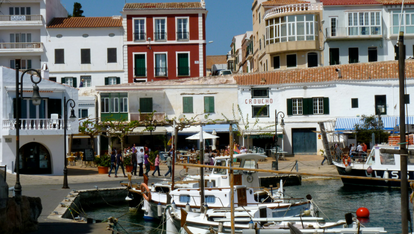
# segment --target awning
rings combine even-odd
[[[213,124],[211,125],[205,125],[203,126],[203,130],[206,132],[213,132],[214,129],[216,132],[217,133],[229,132],[229,124]],[[200,126],[191,126],[187,128],[186,128],[181,131],[179,131],[179,135],[180,134],[188,135],[190,133],[195,133],[200,132]],[[167,128],[166,126],[166,131],[170,133],[173,133],[173,126],[168,126]],[[233,125],[233,131],[237,131],[237,126],[235,125]]]
[[[90,136],[89,135],[79,134],[73,134],[72,137],[74,139],[90,139]],[[97,136],[94,136],[95,139]]]
[[[137,127],[139,128],[135,128],[129,135],[151,135],[151,132],[149,131],[145,131],[145,127]],[[153,132],[152,130],[152,135],[164,135],[168,132],[167,131],[165,126],[157,126],[155,130]]]
[[[355,124],[363,124],[362,119],[361,117],[357,117],[353,118],[337,118],[335,126],[335,131],[353,131],[355,126]],[[395,130],[398,125],[399,127],[399,124],[400,118],[395,116],[390,116],[388,117],[381,117],[382,123],[383,121],[384,130],[386,130],[390,131]],[[414,116],[408,116],[404,118],[406,119],[405,123],[408,124],[414,124]]]

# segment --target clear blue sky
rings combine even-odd
[[[247,31],[252,31],[252,18],[251,7],[254,0],[205,0],[206,4],[206,8],[208,12],[206,25],[207,37],[207,41],[213,41],[213,43],[207,45],[207,55],[224,55],[229,51],[232,38],[236,35],[243,34]],[[83,15],[87,17],[95,17],[104,16],[121,15],[121,12],[125,3],[162,2],[199,2],[199,0],[117,0],[60,0],[69,13],[72,14],[74,1],[82,4]]]

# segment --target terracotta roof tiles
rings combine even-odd
[[[321,0],[324,6],[327,5],[367,5],[376,4],[380,5],[383,4],[376,0]]]
[[[359,80],[382,79],[398,78],[398,61],[389,61],[385,62],[362,63],[320,67],[303,69],[285,70],[257,73],[250,73],[239,75],[233,75],[238,85],[259,85],[282,84],[302,83],[325,82],[339,80]],[[406,60],[406,72],[405,74],[407,78],[414,78],[414,60]],[[334,69],[340,69],[342,78],[338,78],[338,72]]]
[[[48,24],[47,28],[93,28],[116,27],[122,27],[122,17],[73,17],[69,18],[55,18]]]
[[[309,1],[297,0],[273,0],[269,1],[266,1],[261,4],[264,6],[273,6],[286,5],[302,3],[309,3]]]
[[[127,9],[176,9],[199,9],[203,8],[200,2],[178,2],[176,3],[126,3],[124,6],[124,10]]]
[[[227,59],[226,55],[215,55],[211,56],[206,56],[206,68],[209,69],[215,64],[227,64]]]
[[[376,1],[380,2],[384,5],[400,5],[402,4],[402,0],[378,0]],[[407,4],[414,4],[414,1],[412,0],[405,0],[404,2],[405,6]]]

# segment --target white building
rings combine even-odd
[[[20,133],[20,174],[43,174],[62,175],[63,173],[65,155],[63,147],[65,139],[63,135],[64,131],[63,116],[65,103],[64,98],[67,100],[72,99],[78,103],[78,90],[74,88],[44,79],[38,84],[42,100],[39,106],[33,105],[30,99],[32,95],[32,83],[29,75],[25,74],[23,78],[23,98],[21,104],[21,111],[20,118],[21,122]],[[16,144],[16,132],[15,128],[16,118],[15,114],[16,82],[16,70],[4,67],[0,67],[0,101],[2,104],[2,113],[0,116],[0,120],[2,124],[0,148],[0,165],[7,165],[7,171],[12,174],[15,170]],[[68,122],[67,134],[73,134],[78,132],[78,119],[73,122]],[[40,79],[34,75],[33,81],[37,82]],[[67,107],[69,117],[71,108],[69,104]],[[74,107],[75,113],[77,113],[77,106]]]

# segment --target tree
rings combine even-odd
[[[101,125],[102,127],[102,131],[106,133],[109,138],[113,137],[117,137],[120,139],[121,145],[121,152],[122,152],[124,148],[124,144],[125,136],[129,135],[133,131],[140,126],[140,122],[135,120],[129,122],[122,120],[117,121],[113,120],[106,120],[108,121],[104,121]]]
[[[75,17],[85,17],[82,15],[84,11],[82,9],[81,11],[82,5],[80,3],[76,2],[75,1],[73,9],[73,13],[72,16]]]
[[[379,139],[379,143],[387,139],[388,139],[389,133],[383,130],[383,126],[382,121],[378,121],[376,116],[374,115],[369,116],[363,115],[362,115],[360,124],[355,124],[355,128],[356,136],[358,141],[366,143],[371,142],[372,138],[372,133],[376,134],[375,135],[375,139]]]
[[[80,121],[79,132],[80,132],[85,135],[88,135],[90,138],[91,143],[93,152],[95,152],[95,148],[94,150],[95,144],[95,136],[99,135],[101,132],[101,126],[96,123],[93,119],[86,119],[85,121],[81,122]]]

